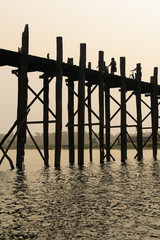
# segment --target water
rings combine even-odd
[[[99,163],[99,154],[98,150],[94,150],[94,160],[91,165],[88,160],[88,151],[85,152],[85,167],[80,170],[76,164],[73,168],[68,166],[68,151],[62,151],[62,166],[60,170],[55,170],[53,166],[53,151],[50,151],[50,157],[51,167],[47,169],[44,168],[43,163],[36,150],[26,150],[25,168],[24,172],[13,171],[9,170],[9,165],[6,158],[0,168],[0,197],[1,202],[0,207],[0,239],[36,239],[40,240],[47,239],[62,240],[71,239],[69,240],[80,239],[86,240],[93,239],[106,240],[123,239],[127,240],[140,239],[160,239],[160,162],[159,160],[155,161],[152,158],[152,153],[149,149],[144,151],[144,160],[138,163],[134,158],[135,152],[129,149],[127,164],[122,165],[120,161],[120,152],[117,150],[113,151],[116,162],[105,163],[102,167]],[[15,151],[10,151],[10,156],[15,158]]]

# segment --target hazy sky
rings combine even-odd
[[[160,33],[159,29],[160,23],[160,0],[76,0],[1,0],[0,17],[0,31],[1,35],[0,42],[0,48],[16,51],[21,45],[21,37],[25,24],[29,24],[30,43],[29,48],[29,54],[45,57],[50,52],[50,57],[56,59],[56,36],[63,36],[64,56],[64,62],[66,62],[68,57],[73,57],[75,65],[79,63],[79,47],[80,43],[87,43],[87,61],[91,61],[93,69],[97,66],[98,58],[98,51],[103,49],[105,62],[109,64],[111,57],[115,57],[119,69],[119,59],[122,55],[126,57],[126,74],[129,75],[130,70],[136,66],[136,63],[142,63],[143,81],[149,81],[150,77],[153,73],[153,67],[160,66]],[[1,86],[0,90],[1,104],[1,125],[0,132],[2,133],[7,131],[15,120],[16,116],[17,92],[17,78],[10,73],[11,68],[0,68]],[[38,79],[39,74],[37,74],[33,85],[37,89],[41,80]],[[68,89],[64,89],[64,98],[66,97],[65,93]]]

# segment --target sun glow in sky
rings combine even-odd
[[[117,60],[117,66],[119,69],[119,59],[122,55],[126,57],[126,75],[129,75],[131,69],[135,68],[137,63],[142,63],[142,71],[143,81],[149,81],[155,66],[160,67],[160,33],[159,29],[160,23],[160,0],[93,0],[15,0],[1,0],[0,17],[1,24],[0,29],[1,36],[0,41],[0,48],[17,51],[21,44],[21,37],[25,24],[29,24],[29,33],[30,37],[29,54],[45,57],[50,53],[50,58],[56,59],[56,36],[63,36],[64,62],[66,62],[68,57],[74,57],[74,63],[78,65],[79,61],[79,47],[80,43],[87,43],[87,62],[92,62],[92,68],[96,68],[98,61],[98,50],[104,51],[104,59],[108,65],[112,56]],[[0,68],[1,84],[0,93],[1,99],[1,114],[2,116],[0,133],[5,133],[10,127],[15,120],[16,116],[17,92],[17,81],[15,76],[11,75],[11,69],[5,68]],[[36,89],[38,80],[35,80],[35,87]]]

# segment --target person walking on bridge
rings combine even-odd
[[[113,74],[117,71],[116,62],[114,58],[111,58],[111,62],[110,63],[107,67],[110,67],[111,65],[111,74],[115,75]]]

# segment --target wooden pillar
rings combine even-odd
[[[16,165],[18,169],[22,169],[23,168],[24,158],[25,152],[24,151],[26,140],[26,127],[27,107],[27,93],[28,87],[27,68],[27,62],[29,43],[29,38],[28,25],[26,25],[24,31],[22,35],[22,46],[20,60],[20,64],[18,70],[18,101],[17,118],[19,122],[18,121],[17,130],[18,131],[17,138],[17,154]],[[22,123],[23,120],[23,125]]]
[[[47,75],[44,74],[43,82],[44,90],[44,94],[43,99],[44,97],[43,114],[43,138],[44,152],[45,166],[49,166],[49,161],[48,163],[49,159],[49,130],[48,121],[49,117],[48,113],[49,103],[49,81]]]
[[[85,104],[85,78],[86,60],[86,44],[81,44],[80,47],[80,66],[79,73],[78,90],[78,165],[82,166],[84,163],[84,118],[85,114],[84,110]]]
[[[104,55],[103,51],[99,51],[99,116],[100,120],[99,131],[100,145],[99,143],[100,151],[100,163],[103,163],[104,161],[104,95],[103,90],[104,92],[103,83],[103,78],[104,62]]]
[[[68,78],[68,123],[69,121],[68,129],[68,133],[69,149],[69,162],[72,166],[74,164],[75,158],[74,140],[74,81],[70,75]],[[68,64],[73,65],[73,58],[69,58],[68,60]]]
[[[62,66],[63,58],[63,50],[62,37],[57,37],[57,66],[56,85],[56,122],[55,141],[55,167],[58,168],[60,167],[61,149],[62,130],[62,86],[63,70]]]
[[[91,104],[91,85],[88,81],[88,90],[87,88],[88,92],[88,116],[89,132],[89,148],[90,162],[92,162],[92,122],[91,107],[92,107]],[[91,62],[89,62],[88,65],[88,69],[91,69]]]
[[[125,57],[121,57],[120,60],[120,65],[121,81],[121,161],[124,162],[126,160],[127,156],[127,147],[126,130],[126,88],[125,71]]]
[[[106,155],[107,161],[110,161],[110,89],[108,85],[108,82],[105,82],[105,110],[106,126],[106,152],[107,150]]]
[[[153,154],[153,158],[156,159],[157,159],[157,141],[158,125],[158,92],[157,83],[158,73],[158,69],[156,66],[154,69],[154,75],[151,79],[151,82],[154,84],[152,93],[151,94],[151,111],[152,127],[152,142]]]
[[[142,149],[143,144],[142,129],[142,119],[141,102],[141,64],[137,64],[136,69],[137,73],[136,71],[136,80],[137,82],[135,91],[136,99],[137,115],[137,154],[138,160],[141,160],[143,157],[143,153]]]

